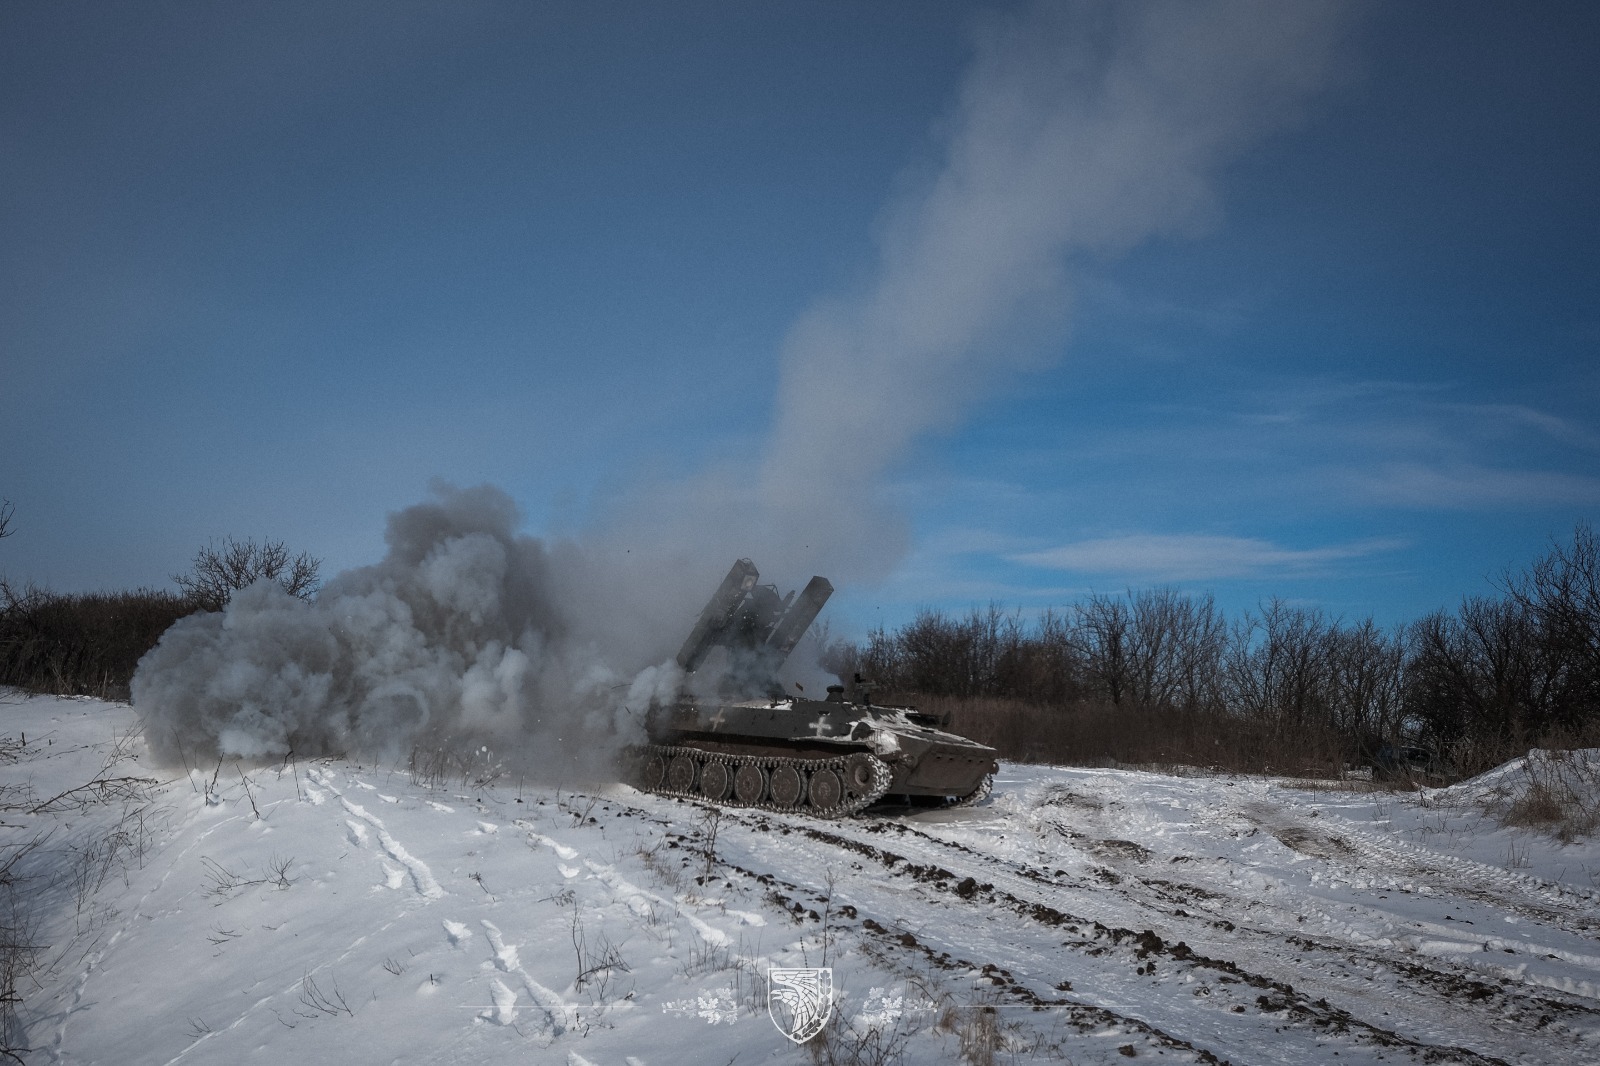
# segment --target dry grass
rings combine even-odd
[[[195,605],[183,596],[156,590],[83,594],[57,594],[31,586],[17,588],[0,580],[0,682],[36,692],[128,700],[130,679],[139,660],[174,622],[195,610]]]
[[[1343,743],[1332,731],[1309,728],[1285,730],[1223,714],[1140,708],[1089,700],[1060,708],[991,697],[958,698],[906,696],[902,701],[946,719],[948,730],[997,748],[1003,758],[1019,762],[1063,765],[1130,766],[1176,772],[1192,767],[1222,772],[1289,774],[1308,778],[1337,779],[1344,775]]]
[[[1503,794],[1497,813],[1505,826],[1532,828],[1547,832],[1566,842],[1586,837],[1600,827],[1600,758],[1591,750],[1532,751],[1524,761],[1520,774]]]

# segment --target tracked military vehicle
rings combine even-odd
[[[740,559],[711,598],[676,658],[686,675],[684,695],[672,704],[652,707],[647,719],[650,743],[640,754],[640,786],[650,792],[755,809],[799,812],[825,818],[844,817],[881,801],[923,806],[969,805],[988,796],[996,766],[996,750],[936,728],[943,723],[912,708],[873,705],[869,687],[857,676],[853,686],[831,685],[824,700],[784,692],[777,673],[834,590],[825,578],[815,576],[799,595],[780,596],[775,586],[758,584],[759,573],[749,559]],[[726,649],[713,679],[700,673],[717,648]]]

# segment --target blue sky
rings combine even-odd
[[[0,494],[16,505],[15,535],[0,543],[0,574],[65,590],[164,585],[209,538],[268,535],[323,557],[327,575],[380,556],[385,515],[426,497],[431,482],[499,485],[518,502],[531,535],[576,538],[597,553],[637,551],[715,578],[741,553],[785,585],[834,576],[836,624],[850,629],[993,600],[1028,609],[1155,582],[1213,594],[1232,611],[1277,594],[1342,615],[1400,622],[1475,593],[1600,511],[1600,20],[1593,4],[1180,5],[385,3],[255,5],[19,3],[0,6]]]

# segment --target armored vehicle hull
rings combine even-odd
[[[923,805],[973,804],[987,796],[997,767],[995,749],[938,729],[939,720],[909,708],[873,706],[866,684],[857,676],[852,699],[846,699],[844,685],[830,685],[826,701],[786,696],[776,674],[832,593],[828,580],[814,576],[799,596],[780,597],[774,587],[757,585],[758,572],[749,560],[739,560],[706,605],[676,660],[691,680],[715,648],[729,651],[718,682],[728,698],[707,700],[686,696],[669,705],[652,707],[648,718],[649,744],[640,754],[638,784],[647,791],[745,807],[840,817],[886,799]],[[765,698],[739,699],[740,689],[765,691]]]
[[[937,720],[907,708],[881,707],[836,700],[824,701],[784,698],[721,704],[684,701],[651,715],[651,744],[644,753],[640,784],[648,791],[758,809],[801,812],[821,817],[842,817],[884,800],[920,805],[966,805],[987,797],[996,767],[996,750],[934,727]]]

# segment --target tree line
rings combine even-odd
[[[304,552],[294,555],[282,541],[227,538],[198,549],[188,572],[172,575],[177,591],[153,589],[97,593],[61,594],[29,584],[19,587],[0,577],[0,684],[37,692],[128,700],[131,680],[139,660],[178,619],[195,612],[221,610],[235,592],[263,578],[274,581],[289,594],[308,599],[317,591],[320,561]],[[8,502],[0,505],[0,537],[10,536],[13,511]]]
[[[1163,587],[1097,596],[1029,618],[996,605],[959,614],[924,609],[902,627],[828,645],[827,665],[844,676],[859,673],[876,684],[880,702],[907,701],[951,715],[952,728],[1001,747],[1007,757],[1056,761],[1167,761],[1248,769],[1315,770],[1365,764],[1395,769],[1413,746],[1411,767],[1455,775],[1477,773],[1533,746],[1564,747],[1600,745],[1600,541],[1590,527],[1580,525],[1569,542],[1557,542],[1527,569],[1504,575],[1491,595],[1467,597],[1455,610],[1440,610],[1410,624],[1388,627],[1331,617],[1320,609],[1273,598],[1231,620],[1206,596]]]
[[[1530,748],[1600,746],[1600,537],[1584,524],[1521,571],[1506,572],[1489,593],[1391,628],[1333,617],[1316,608],[1273,598],[1236,617],[1227,618],[1210,597],[1163,587],[1094,596],[1029,617],[996,604],[959,614],[924,609],[904,626],[828,644],[823,664],[844,679],[859,674],[873,681],[879,702],[908,702],[946,716],[953,730],[997,746],[1006,758],[1067,763],[1158,762],[1249,770],[1326,771],[1390,761],[1407,746],[1426,749],[1425,769],[1452,775],[1474,774]],[[317,592],[320,561],[275,541],[229,540],[199,549],[188,572],[173,576],[177,589],[62,595],[0,581],[0,683],[36,691],[124,698],[137,661],[179,617],[222,607],[234,592],[264,577],[307,600]],[[0,503],[0,538],[14,531],[10,505]]]

